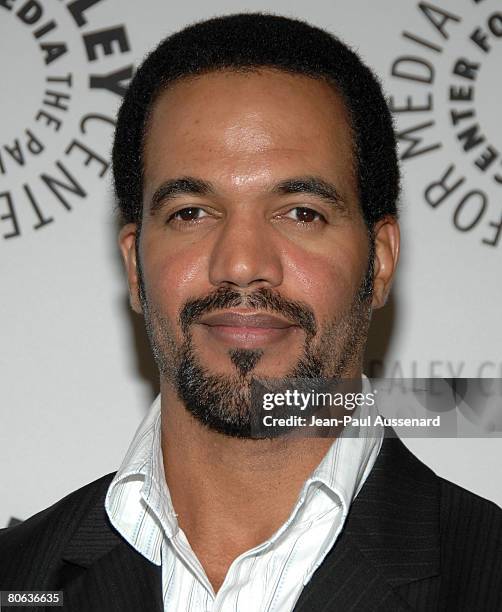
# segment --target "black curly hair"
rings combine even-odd
[[[169,85],[182,78],[225,69],[237,71],[264,68],[273,68],[326,81],[342,96],[349,112],[354,143],[354,155],[358,179],[359,201],[367,227],[371,230],[376,221],[387,215],[396,216],[400,177],[392,118],[379,82],[373,73],[350,48],[330,33],[299,20],[263,13],[243,13],[214,18],[194,24],[166,38],[151,52],[137,71],[131,82],[118,114],[113,150],[113,171],[115,191],[123,223],[135,222],[140,224],[142,211],[143,168],[142,157],[145,134],[149,115],[156,99]]]

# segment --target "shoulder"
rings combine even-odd
[[[48,508],[34,515],[30,518],[15,526],[0,530],[0,583],[7,584],[9,576],[21,577],[23,573],[22,569],[33,564],[50,564],[52,560],[58,558],[65,545],[86,515],[102,501],[102,506],[108,488],[115,473],[111,473],[92,482],[71,493]]]
[[[115,473],[110,473],[88,484],[69,494],[51,506],[17,525],[0,530],[0,556],[6,550],[6,546],[32,538],[40,532],[47,530],[61,532],[71,532],[72,526],[78,524],[79,520],[86,512],[100,497],[104,497]]]
[[[470,610],[502,610],[502,509],[494,503],[438,476],[441,490],[440,519],[441,553],[441,595],[440,604],[452,606],[447,609]]]
[[[394,462],[392,477],[396,473],[398,480],[407,482],[408,487],[400,487],[403,494],[412,487],[414,494],[419,493],[422,498],[421,510],[435,508],[434,512],[437,513],[441,543],[443,562],[450,558],[449,553],[463,551],[467,554],[470,551],[482,550],[484,562],[497,558],[502,568],[502,509],[496,504],[438,475],[400,442],[395,441],[401,454],[399,458],[399,469]],[[406,478],[402,477],[405,471]]]
[[[455,540],[455,547],[456,551],[481,550],[484,561],[495,557],[500,560],[502,568],[502,509],[495,503],[482,497],[438,476],[441,494],[441,505],[440,524],[444,545]]]
[[[380,455],[375,465],[372,492],[372,496],[386,506],[392,501],[392,512],[403,520],[414,521],[422,530],[431,525],[438,535],[440,543],[442,566],[459,564],[457,556],[460,552],[467,555],[466,561],[479,567],[488,566],[492,560],[497,559],[502,572],[502,509],[494,503],[438,475],[407,448],[399,438],[385,438]]]
[[[388,575],[393,567],[403,572],[415,566],[416,574],[413,581],[399,587],[401,595],[417,610],[433,609],[466,611],[483,610],[489,611],[502,610],[502,509],[495,504],[438,475],[417,457],[397,438],[384,439],[381,454],[370,477],[371,485],[366,496],[369,500],[363,508],[362,517],[372,516],[374,525],[380,525],[380,536],[377,540],[371,532],[379,530],[373,526],[370,532],[365,534],[365,541],[375,539],[375,549],[385,548],[385,563],[379,558],[380,565]],[[389,567],[389,559],[394,563]]]

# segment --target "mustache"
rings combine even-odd
[[[182,330],[186,335],[190,326],[198,321],[200,317],[207,313],[228,308],[240,306],[263,310],[281,315],[293,324],[297,325],[305,331],[309,339],[317,333],[317,326],[315,316],[311,308],[304,303],[287,299],[265,287],[259,289],[251,293],[244,293],[225,287],[221,287],[206,297],[189,300],[182,308],[179,315],[179,322]]]

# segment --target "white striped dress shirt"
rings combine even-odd
[[[165,479],[161,447],[160,408],[161,404],[159,395],[138,429],[121,466],[110,485],[105,502],[105,507],[111,522],[118,531],[136,550],[153,563],[162,566],[162,582],[164,610],[180,612],[287,612],[293,610],[302,590],[334,544],[343,527],[350,506],[372,468],[380,449],[383,437],[383,428],[368,435],[365,426],[360,427],[359,437],[350,437],[343,434],[335,440],[321,462],[304,484],[291,515],[269,540],[242,554],[233,561],[219,590],[216,594],[183,531],[179,527]],[[363,407],[358,416],[365,417],[367,409]]]

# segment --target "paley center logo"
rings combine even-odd
[[[444,212],[454,230],[470,235],[485,247],[498,247],[502,241],[502,131],[500,121],[500,107],[502,99],[500,68],[502,57],[502,12],[499,0],[465,0],[461,2],[445,0],[437,3],[417,2],[412,16],[401,33],[400,51],[393,58],[390,68],[390,106],[395,117],[400,148],[400,157],[404,164],[415,164],[420,174],[422,199],[431,210]],[[433,159],[435,163],[422,173],[417,160]]]
[[[41,231],[50,226],[62,215],[85,203],[108,170],[110,147],[117,106],[133,74],[129,37],[125,25],[116,22],[110,15],[120,15],[120,0],[78,0],[57,2],[40,0],[0,0],[0,65],[2,73],[2,105],[0,113],[0,236],[2,240],[11,242],[33,232]]]

